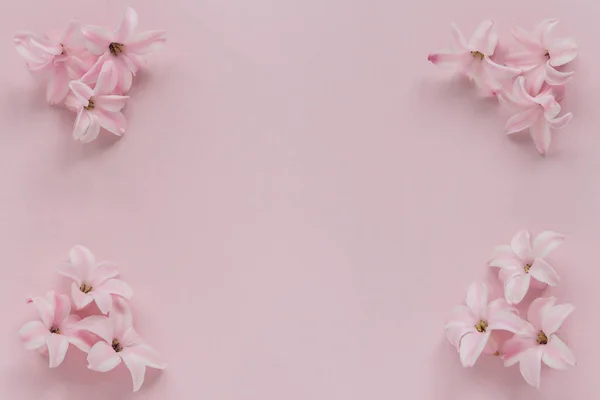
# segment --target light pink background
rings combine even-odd
[[[598,49],[600,2],[589,0],[418,0],[264,0],[242,1],[206,0],[58,1],[21,0],[2,3],[0,31],[3,66],[0,71],[0,147],[2,198],[0,213],[1,272],[0,395],[11,400],[147,399],[152,400],[339,400],[388,399],[446,400],[593,399],[600,390],[598,375],[600,200],[600,56]],[[492,249],[522,227],[557,230],[569,236],[566,244],[551,257],[564,283],[552,293],[577,306],[562,334],[579,358],[578,368],[563,373],[544,370],[539,393],[522,382],[517,368],[503,369],[496,358],[482,360],[474,370],[462,370],[457,355],[443,337],[443,324],[451,308],[462,301],[468,283],[486,276],[485,263]],[[559,31],[579,39],[581,53],[565,107],[576,115],[569,127],[556,135],[550,156],[541,158],[529,140],[509,140],[503,133],[505,118],[494,102],[477,100],[474,93],[426,62],[426,54],[450,41],[449,24],[455,21],[469,34],[482,18],[495,18],[504,36],[513,23],[530,28],[549,15],[562,18]],[[127,3],[137,8],[142,29],[166,28],[169,32],[169,45],[151,60],[150,70],[137,78],[126,112],[131,127],[122,141],[105,136],[84,147],[71,140],[72,114],[46,106],[42,90],[34,84],[12,46],[12,33],[20,28],[40,31],[65,25],[71,16],[95,24],[116,25]],[[53,270],[76,242],[89,246],[100,258],[119,261],[123,277],[133,285],[137,329],[166,356],[170,367],[162,374],[149,372],[143,389],[135,396],[125,367],[103,375],[86,370],[84,355],[73,348],[61,368],[48,370],[45,359],[22,348],[15,333],[31,314],[23,299],[61,285]]]

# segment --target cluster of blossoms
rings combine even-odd
[[[496,96],[515,113],[506,123],[506,133],[511,134],[528,130],[537,149],[542,154],[546,154],[551,144],[551,131],[565,127],[572,118],[572,113],[566,113],[561,116],[561,102],[564,97],[566,83],[572,78],[574,71],[563,71],[563,67],[577,57],[577,45],[572,39],[553,39],[552,32],[559,21],[552,19],[544,20],[532,33],[516,27],[511,31],[517,45],[510,48],[505,45],[506,55],[498,54],[499,40],[493,21],[483,21],[468,42],[457,27],[453,25],[454,50],[429,54],[428,60],[436,65],[449,67],[472,80],[484,95]]]
[[[17,33],[14,38],[16,49],[26,61],[26,66],[32,73],[41,77],[46,82],[46,99],[52,106],[61,104],[77,114],[73,134],[75,140],[88,144],[99,136],[100,128],[119,136],[125,134],[127,122],[121,111],[129,98],[126,94],[132,86],[133,78],[139,70],[145,66],[145,58],[154,52],[166,42],[166,31],[154,31],[136,32],[139,17],[133,8],[127,8],[120,24],[115,31],[96,26],[84,25],[73,20],[63,33],[49,32],[43,36],[27,32]]]
[[[519,363],[522,376],[532,386],[539,387],[542,362],[552,369],[562,370],[575,365],[575,356],[557,334],[562,324],[575,308],[570,304],[556,304],[555,297],[537,298],[530,303],[526,313],[526,319],[522,318],[515,306],[522,303],[530,288],[543,289],[548,286],[556,286],[560,280],[554,269],[544,258],[564,241],[563,235],[550,231],[545,231],[536,236],[533,242],[528,231],[524,230],[517,233],[512,239],[510,245],[500,246],[496,249],[494,257],[489,263],[490,267],[499,268],[499,279],[504,287],[504,297],[489,301],[487,286],[483,283],[472,283],[468,289],[465,304],[457,307],[453,310],[451,319],[446,324],[446,337],[458,350],[463,367],[472,367],[483,353],[501,357],[506,367]],[[508,331],[515,335],[502,343],[493,331]]]
[[[82,246],[76,246],[71,249],[68,262],[60,266],[58,270],[59,274],[72,280],[70,296],[51,291],[43,297],[33,297],[27,301],[34,306],[40,318],[26,323],[18,333],[28,350],[36,350],[48,356],[50,368],[58,367],[64,360],[70,344],[87,353],[88,368],[93,371],[104,372],[110,371],[123,362],[130,372],[133,380],[133,390],[138,391],[143,384],[146,367],[164,369],[166,365],[157,352],[141,339],[133,327],[131,311],[127,302],[133,295],[131,287],[119,278],[118,268],[111,262],[97,262],[90,250]],[[99,314],[82,318],[75,313],[87,307],[93,303],[97,306]]]

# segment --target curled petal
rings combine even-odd
[[[551,142],[551,132],[549,123],[545,119],[541,118],[537,122],[530,127],[530,134],[538,152],[543,155],[547,153],[549,149]]]
[[[541,64],[528,71],[525,75],[526,78],[525,83],[525,87],[528,93],[535,95],[539,94],[541,90],[546,79],[546,69],[544,64]]]
[[[532,107],[516,114],[507,121],[505,129],[507,134],[516,133],[528,128],[534,124],[541,115],[537,108]]]
[[[506,300],[511,304],[517,304],[521,302],[527,293],[529,289],[530,283],[530,275],[518,272],[514,274],[506,280],[504,287]]]
[[[511,366],[515,364],[519,361],[519,357],[527,350],[535,346],[534,342],[530,339],[521,337],[515,335],[504,343],[502,347],[503,360],[506,367]]]
[[[518,333],[522,331],[524,326],[524,322],[519,316],[514,313],[506,311],[497,311],[490,314],[488,320],[489,325],[489,329],[494,330],[503,330],[514,333]]]
[[[445,327],[446,336],[449,342],[458,348],[461,339],[465,334],[475,331],[476,319],[469,307],[462,305],[455,308],[452,313],[451,317]]]
[[[109,44],[113,41],[112,37],[112,33],[105,29],[101,27],[88,25],[88,26],[81,26],[81,32],[86,40],[86,44],[90,52],[94,54],[99,55],[108,52],[108,48]]]
[[[547,307],[543,309],[542,314],[542,329],[547,335],[551,335],[555,333],[561,326],[566,319],[574,310],[574,306],[571,304],[562,304],[551,307]]]
[[[93,346],[88,354],[87,360],[89,369],[100,372],[106,372],[111,370],[118,366],[121,362],[121,358],[108,343],[101,341]]]
[[[476,319],[479,318],[485,318],[487,309],[488,299],[488,293],[487,286],[483,283],[472,283],[469,287],[467,293],[466,300],[466,304],[471,310]]]
[[[527,319],[533,326],[537,330],[543,330],[542,325],[542,320],[543,310],[548,307],[551,308],[555,305],[556,299],[555,297],[550,297],[546,298],[538,298],[534,300],[531,304],[528,309],[527,315]]]
[[[461,362],[464,367],[471,367],[474,365],[486,346],[491,333],[489,331],[481,333],[478,331],[466,334],[462,339],[460,343],[459,351]]]
[[[93,115],[94,114],[86,113],[89,123],[86,128],[81,134],[81,136],[74,138],[82,143],[89,143],[93,141],[98,137],[100,129],[100,125],[97,120]]]
[[[33,297],[28,301],[33,304],[42,322],[49,330],[52,326],[54,319],[54,314],[55,312],[53,303],[49,303],[45,298],[39,297]],[[53,294],[52,292],[49,293]]]
[[[574,71],[564,72],[558,71],[554,68],[548,63],[545,66],[545,79],[548,84],[556,86],[565,84],[569,82],[574,75]]]
[[[71,295],[73,302],[73,304],[77,310],[79,310],[87,306],[93,301],[93,297],[91,295],[84,293],[80,290],[80,286],[75,283],[72,283],[71,288]]]
[[[525,351],[520,357],[520,371],[523,377],[527,383],[534,387],[539,388],[540,383],[541,363],[542,358],[543,350],[540,345],[536,347],[532,348]]]
[[[554,129],[558,130],[564,128],[571,120],[573,116],[573,114],[569,112],[560,117],[551,119],[547,121],[551,129]]]
[[[131,374],[133,382],[133,391],[136,392],[140,389],[144,381],[145,373],[145,365],[143,361],[134,354],[130,352],[127,349],[123,351],[122,357],[123,361],[129,370]]]
[[[547,262],[540,258],[536,258],[529,271],[530,275],[534,278],[541,282],[545,283],[551,286],[555,286],[561,281],[555,270]]]
[[[544,231],[537,235],[533,242],[533,248],[534,254],[538,257],[542,258],[546,256],[555,249],[563,243],[565,238],[562,234],[552,231]]]
[[[512,95],[516,103],[523,106],[532,106],[535,102],[534,98],[530,95],[526,89],[525,83],[526,82],[524,77],[521,76],[516,78],[513,84],[513,90]]]
[[[127,40],[133,33],[137,27],[138,23],[138,16],[136,12],[132,7],[128,7],[126,10],[121,22],[115,33],[114,37],[114,41],[118,43],[125,43]]]
[[[115,89],[117,85],[118,81],[118,73],[116,65],[112,60],[110,60],[103,63],[100,71],[98,77],[94,91],[94,95],[106,95],[112,93]]]
[[[549,46],[548,51],[550,55],[550,60],[549,62],[551,66],[556,67],[564,65],[570,62],[576,58],[578,49],[577,44],[573,40],[569,39],[563,39],[556,42]]]
[[[125,282],[119,279],[109,279],[100,285],[96,290],[101,291],[119,296],[129,300],[133,296],[133,292],[131,287]]]
[[[550,36],[555,27],[559,24],[557,19],[550,18],[542,21],[536,28],[534,33],[535,37],[541,44],[546,51],[550,43]]]
[[[536,97],[536,102],[542,106],[544,110],[544,114],[547,119],[551,119],[555,117],[559,114],[561,110],[561,106],[556,100],[553,95],[549,94],[550,95],[543,95]]]
[[[489,56],[493,55],[496,47],[498,43],[498,36],[494,28],[494,21],[487,20],[481,22],[474,33],[470,40],[469,45],[470,49],[475,51],[479,51],[485,55]]]
[[[529,231],[524,229],[516,233],[513,237],[511,241],[511,247],[513,251],[521,260],[525,261],[529,261],[532,257],[531,240]]]
[[[69,342],[67,338],[61,335],[55,334],[52,333],[46,337],[47,347],[48,345],[49,363],[49,367],[52,368],[58,367],[63,361],[66,355],[67,349],[68,351]]]
[[[81,78],[80,80],[88,85],[96,83],[102,67],[107,60],[111,60],[109,52],[99,57],[96,61],[89,69]]]
[[[89,332],[99,337],[103,340],[108,343],[112,343],[112,341],[115,337],[115,331],[108,317],[95,315],[83,319],[76,324],[77,329]]]
[[[40,348],[46,344],[46,336],[50,335],[48,328],[40,321],[31,321],[24,325],[20,330],[18,334],[20,338],[23,342],[26,349],[31,350]]]
[[[124,66],[125,67],[120,69],[119,78],[117,86],[117,90],[121,93],[125,93],[129,91],[132,85],[133,79],[133,74],[131,70],[124,65]]]
[[[157,51],[166,42],[167,36],[167,32],[160,30],[155,30],[153,31],[148,31],[140,33],[131,38],[126,44],[126,51],[140,55],[148,55]]]

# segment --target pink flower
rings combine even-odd
[[[134,393],[138,391],[143,384],[146,367],[164,370],[166,365],[158,353],[141,339],[132,326],[131,312],[126,304],[121,301],[110,313],[108,317],[100,316],[92,316],[84,319],[78,324],[79,328],[97,335],[101,340],[94,345],[89,352],[87,360],[89,369],[100,372],[106,372],[114,369],[123,361],[132,375]]]
[[[499,275],[504,284],[504,291],[507,302],[511,304],[519,304],[528,292],[532,279],[538,282],[538,286],[542,287],[546,285],[555,286],[559,283],[560,279],[554,269],[544,258],[564,241],[564,236],[552,231],[544,231],[537,235],[532,244],[529,231],[521,229],[512,239],[510,245],[499,246],[496,250],[496,256],[489,262],[489,266],[500,268]]]
[[[99,133],[101,127],[114,134],[120,136],[126,131],[126,120],[124,116],[121,112],[125,105],[128,97],[113,94],[117,84],[117,70],[113,61],[108,61],[103,64],[96,84],[94,90],[81,81],[71,81],[70,87],[78,103],[73,105],[73,98],[69,98],[67,108],[77,108],[78,111],[75,123],[73,135],[74,139],[84,143],[88,143],[96,139]]]
[[[82,77],[95,61],[85,54],[85,47],[79,46],[79,25],[75,22],[71,22],[65,31],[60,34],[49,33],[44,38],[28,32],[17,33],[13,39],[18,52],[26,61],[27,68],[33,73],[42,75],[47,81],[46,99],[51,104],[57,104],[63,101],[69,91],[69,80],[78,79]]]
[[[133,8],[128,7],[118,28],[113,33],[102,27],[92,26],[82,26],[82,33],[85,38],[89,51],[94,54],[101,56],[97,63],[82,79],[85,83],[93,83],[97,77],[103,63],[109,59],[115,62],[118,74],[118,80],[117,89],[123,93],[127,92],[131,87],[133,76],[145,63],[144,58],[158,50],[166,42],[166,31],[148,31],[140,33],[135,33],[138,22],[138,16]]]
[[[428,57],[429,61],[437,65],[450,67],[466,76],[470,78],[483,90],[492,92],[494,94],[502,90],[502,82],[511,79],[520,73],[520,70],[497,64],[491,59],[498,43],[498,36],[495,30],[493,21],[486,20],[482,22],[473,35],[468,44],[462,34],[457,27],[453,25],[453,35],[455,43],[455,50],[447,52],[432,53]]]
[[[539,24],[533,32],[529,32],[517,27],[513,28],[513,35],[522,47],[522,51],[508,55],[507,63],[524,71],[527,77],[526,88],[530,94],[534,95],[538,94],[544,81],[552,85],[564,85],[572,76],[574,72],[561,72],[554,69],[572,61],[577,55],[577,44],[571,39],[562,39],[552,40],[550,36],[559,21],[552,19],[548,19]]]
[[[567,125],[572,118],[572,113],[568,113],[558,117],[561,111],[561,107],[556,100],[550,87],[533,98],[525,89],[525,79],[519,76],[514,82],[512,94],[503,92],[500,96],[501,99],[516,107],[519,111],[508,120],[506,124],[506,128],[507,134],[513,134],[528,129],[536,148],[541,155],[546,154],[549,149],[551,141],[551,129],[561,129]]]
[[[75,326],[79,319],[76,315],[71,315],[71,304],[67,295],[57,295],[53,292],[49,292],[45,297],[34,297],[29,300],[35,307],[39,315],[39,320],[29,322],[23,326],[19,332],[19,336],[25,344],[26,348],[31,350],[35,349],[40,351],[49,355],[49,367],[53,368],[59,366],[63,361],[67,352],[70,343],[74,345],[83,351],[88,352],[90,349],[90,344],[86,342],[85,338]]]
[[[130,299],[133,295],[131,287],[120,279],[115,279],[118,274],[117,267],[107,262],[97,263],[94,256],[89,249],[79,245],[72,248],[69,254],[70,262],[59,267],[58,272],[62,275],[72,279],[71,294],[74,306],[78,309],[82,309],[94,301],[102,313],[106,314],[111,311],[113,304],[113,297],[119,298]]]
[[[531,385],[539,388],[540,382],[541,362],[554,369],[561,370],[565,369],[576,364],[575,356],[564,342],[555,334],[565,320],[575,308],[570,304],[555,305],[556,299],[552,298],[539,298],[533,301],[529,308],[527,316],[528,320],[523,331],[507,341],[504,345],[504,359],[506,367],[520,362],[520,371],[525,380]]]
[[[466,305],[462,305],[455,308],[452,313],[452,317],[445,327],[447,339],[457,348],[460,355],[461,362],[464,367],[472,367],[486,347],[494,345],[489,343],[491,333],[496,330],[503,330],[515,333],[520,331],[523,326],[523,321],[503,299],[496,299],[488,304],[488,293],[487,286],[482,283],[474,283],[469,286],[466,298]]]

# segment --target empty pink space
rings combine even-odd
[[[598,49],[600,3],[588,0],[483,0],[361,1],[325,0],[208,0],[52,1],[23,0],[4,3],[0,26],[3,63],[0,72],[0,181],[3,189],[0,211],[0,319],[0,394],[10,400],[201,399],[236,400],[412,399],[425,400],[537,400],[592,399],[599,393],[597,332],[600,328],[598,248],[600,241],[600,56]],[[488,277],[487,263],[493,248],[523,228],[564,232],[567,241],[548,258],[562,278],[560,287],[547,292],[577,307],[560,334],[578,357],[578,367],[562,372],[543,369],[540,391],[526,385],[516,367],[504,368],[496,357],[482,358],[473,369],[463,369],[456,352],[444,338],[444,323],[472,281]],[[527,135],[512,139],[503,134],[507,116],[494,101],[477,99],[473,89],[427,62],[427,53],[447,46],[453,21],[468,35],[482,19],[494,18],[505,41],[513,24],[529,29],[548,16],[560,19],[558,34],[576,38],[581,46],[574,79],[567,89],[565,108],[575,115],[570,125],[554,135],[549,155],[541,158]],[[12,44],[14,31],[62,28],[73,17],[87,23],[114,27],[129,4],[138,11],[141,29],[167,29],[168,43],[136,78],[125,111],[130,126],[121,140],[103,132],[98,140],[85,146],[72,140],[73,113],[46,105],[44,91],[30,76]],[[136,328],[168,361],[165,372],[149,371],[143,388],[134,394],[125,367],[103,374],[87,370],[85,354],[72,347],[63,366],[48,370],[47,359],[23,348],[16,331],[33,316],[24,299],[68,284],[54,272],[73,244],[87,245],[99,258],[118,261],[122,278],[132,285]]]

